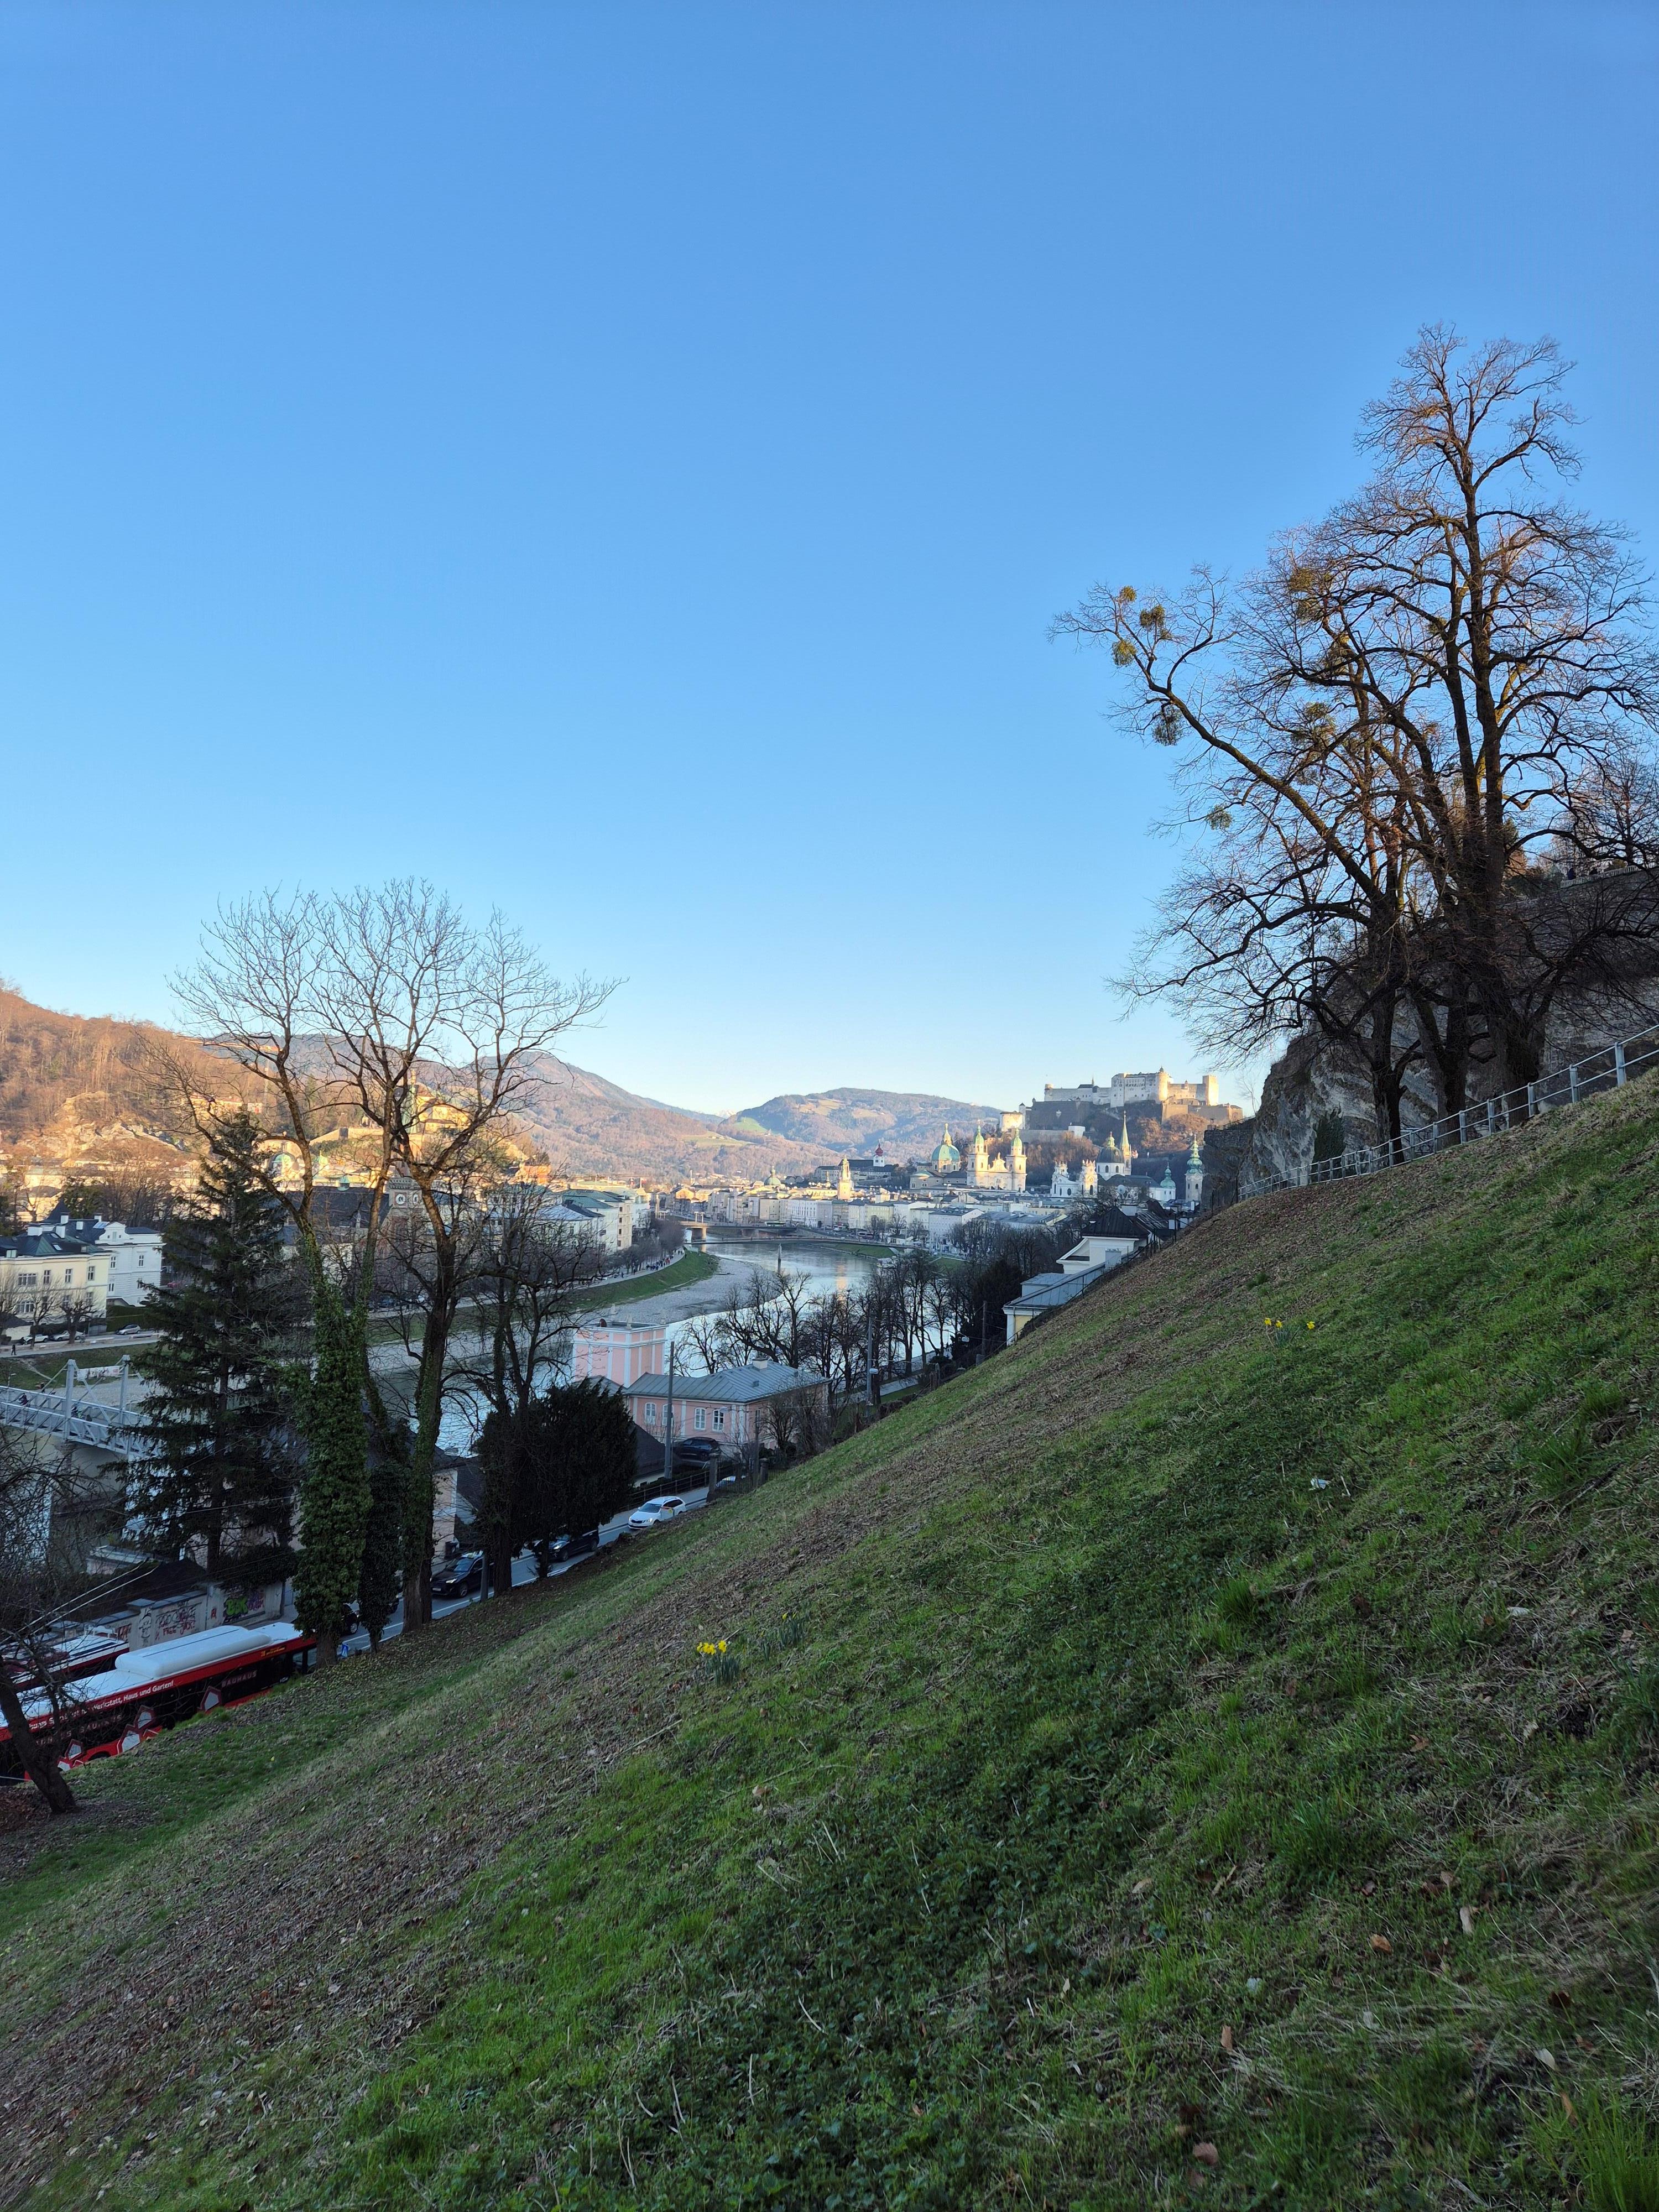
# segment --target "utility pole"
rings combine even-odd
[[[668,1364],[664,1443],[665,1455],[664,1474],[665,1491],[672,1487],[673,1396],[676,1346],[671,1343]]]

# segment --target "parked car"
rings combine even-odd
[[[483,1565],[482,1553],[464,1554],[432,1577],[431,1594],[434,1601],[447,1601],[480,1593],[483,1583]]]
[[[629,1523],[630,1528],[645,1529],[654,1528],[678,1516],[684,1509],[684,1501],[677,1496],[649,1499],[630,1515]]]
[[[574,1536],[564,1534],[556,1539],[550,1548],[551,1559],[556,1564],[592,1553],[599,1548],[599,1530],[596,1528]]]
[[[705,1474],[712,1474],[720,1458],[720,1445],[711,1439],[693,1437],[678,1440],[674,1446],[675,1466]]]

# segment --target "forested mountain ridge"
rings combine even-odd
[[[248,1097],[258,1106],[261,1093],[228,1060],[165,1026],[108,1016],[84,1017],[38,1006],[15,991],[0,988],[0,1145],[23,1157],[25,1167],[60,1169],[66,1177],[134,1170],[166,1176],[193,1174],[190,1121],[160,1063],[160,1054],[185,1066],[204,1096]],[[520,1140],[569,1174],[659,1182],[691,1179],[762,1179],[772,1172],[799,1175],[823,1162],[822,1147],[781,1131],[750,1127],[638,1097],[600,1076],[546,1055],[518,1118]]]
[[[769,1132],[813,1148],[818,1159],[827,1161],[846,1155],[869,1157],[879,1142],[891,1161],[922,1160],[938,1144],[947,1123],[957,1142],[978,1123],[993,1133],[1000,1128],[1001,1109],[930,1094],[912,1094],[848,1086],[811,1094],[781,1094],[735,1115],[723,1127]]]
[[[516,1118],[556,1168],[573,1176],[624,1176],[652,1182],[677,1181],[762,1180],[775,1170],[785,1175],[805,1173],[820,1163],[820,1152],[783,1134],[643,1098],[589,1071],[547,1057]]]
[[[70,1109],[88,1122],[127,1121],[171,1135],[183,1135],[182,1116],[155,1078],[153,1054],[157,1043],[185,1057],[206,1091],[235,1091],[237,1072],[191,1041],[155,1025],[109,1016],[87,1018],[40,1007],[10,989],[0,986],[0,1140],[15,1143],[39,1137]]]

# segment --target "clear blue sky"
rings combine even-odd
[[[1108,666],[1044,639],[1048,617],[1097,579],[1172,580],[1200,556],[1236,568],[1354,480],[1353,423],[1422,320],[1559,340],[1577,362],[1589,503],[1658,544],[1657,8],[1218,5],[634,4],[11,4],[0,18],[0,745],[12,811],[0,969],[50,1005],[168,1018],[167,983],[215,899],[278,880],[334,884],[413,870],[520,921],[559,963],[626,977],[604,1025],[573,1056],[655,1097],[728,1110],[779,1090],[858,1082],[1014,1102],[1043,1084],[1191,1058],[1175,1015],[1121,1020],[1106,990],[1172,857],[1147,827],[1164,803],[1164,769],[1107,726]]]

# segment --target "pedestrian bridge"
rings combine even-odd
[[[144,1456],[142,1422],[127,1407],[127,1364],[125,1359],[118,1365],[80,1370],[73,1359],[69,1363],[62,1387],[33,1390],[14,1386],[0,1386],[0,1425],[63,1438],[65,1443],[86,1446],[129,1459]],[[118,1403],[111,1406],[86,1395],[89,1382],[119,1380]]]

